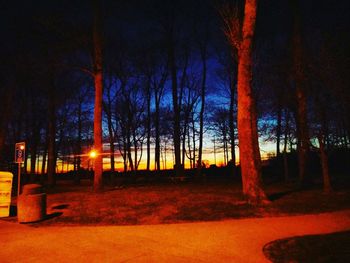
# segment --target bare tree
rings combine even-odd
[[[254,204],[266,202],[267,198],[262,187],[261,172],[261,163],[258,139],[257,120],[253,91],[252,90],[252,60],[253,40],[255,27],[257,8],[257,0],[245,0],[244,17],[242,26],[239,17],[239,9],[229,5],[227,10],[223,7],[221,13],[224,21],[225,27],[224,31],[229,42],[233,49],[238,50],[238,82],[237,86],[238,114],[238,130],[240,157],[243,188],[243,192],[249,202]]]
[[[310,146],[309,137],[308,125],[307,110],[307,99],[305,87],[305,67],[304,62],[302,41],[300,29],[301,25],[300,16],[300,11],[298,1],[294,1],[290,0],[290,4],[294,14],[293,34],[292,39],[292,51],[293,75],[295,80],[296,100],[297,101],[296,110],[297,135],[298,141],[298,155],[299,177],[300,182],[304,184],[308,181],[306,175],[306,168],[307,158]]]

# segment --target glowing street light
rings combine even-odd
[[[89,154],[90,158],[95,159],[97,156],[97,152],[95,150],[91,150]]]

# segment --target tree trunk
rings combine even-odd
[[[298,84],[296,94],[297,92],[297,100],[298,104],[297,109],[297,125],[298,145],[297,143],[298,151],[298,159],[299,175],[299,179],[302,184],[307,184],[309,180],[306,176],[307,157],[309,149],[309,140],[307,120],[307,116],[306,97],[305,93]]]
[[[232,169],[231,173],[233,177],[235,175],[236,165],[235,166],[236,161],[235,148],[235,138],[234,111],[235,96],[234,95],[234,82],[230,83],[230,98],[229,117],[229,123],[230,141],[231,147],[230,152],[231,150]]]
[[[115,160],[114,155],[115,151],[114,142],[114,136],[112,120],[111,107],[111,103],[112,102],[108,101],[108,108],[109,114],[107,115],[108,121],[107,119],[108,125],[109,138],[110,150],[110,169],[111,174],[110,177],[111,181],[111,185],[114,185],[114,180],[115,164]]]
[[[187,116],[185,116],[183,127],[182,134],[182,164],[185,165],[186,146],[186,142],[187,130],[189,130],[187,118]],[[187,115],[186,112],[185,115]]]
[[[113,130],[112,111],[112,104],[110,91],[111,87],[111,85],[109,85],[107,89],[107,103],[103,104],[105,108],[105,112],[107,117],[107,123],[109,138],[110,154],[109,152],[110,158],[110,183],[113,187],[114,185],[114,180],[115,164],[115,160],[114,156],[115,150],[114,144],[115,140],[115,135]]]
[[[281,105],[278,105],[277,114],[277,119],[276,136],[276,156],[279,157],[281,152],[280,149],[281,134],[282,134],[281,130],[282,122],[282,109]]]
[[[45,174],[47,157],[48,145],[48,139],[49,141],[48,134],[48,129],[46,129],[45,134],[45,136],[44,141],[45,139],[44,146],[42,155],[42,159],[41,176],[41,183],[43,183],[43,179]]]
[[[161,169],[160,164],[160,133],[159,120],[160,116],[159,109],[160,105],[156,95],[155,110],[155,168],[156,170],[160,170]]]
[[[295,79],[296,90],[297,108],[296,115],[297,126],[298,148],[298,155],[299,177],[300,182],[304,185],[310,183],[308,178],[306,177],[306,173],[307,157],[309,149],[309,136],[308,132],[307,111],[307,99],[304,85],[305,78],[303,66],[302,44],[300,28],[300,9],[298,5],[298,1],[290,0],[291,7],[294,12],[294,29],[292,42],[293,60],[293,68]]]
[[[134,167],[131,150],[131,138],[132,120],[132,115],[130,107],[128,105],[127,113],[128,111],[126,132],[127,148],[127,153],[129,165],[131,171],[134,171]]]
[[[242,35],[242,39],[239,52],[238,79],[238,127],[239,145],[241,165],[243,189],[243,192],[249,202],[254,204],[266,202],[267,198],[262,187],[260,151],[259,150],[257,124],[257,118],[253,95],[252,92],[252,47],[256,20],[257,0],[246,0],[245,5],[243,26]]]
[[[193,155],[192,160],[193,164],[192,167],[195,168],[196,168],[196,156],[197,158],[196,153],[196,135],[195,118],[194,113],[192,113],[192,137],[193,151]],[[202,163],[198,164],[202,167]]]
[[[33,138],[30,149],[30,181],[33,182],[35,181],[35,179],[36,169],[35,171],[37,156],[37,143],[35,139]]]
[[[285,110],[285,123],[284,140],[283,158],[284,173],[285,181],[286,182],[290,181],[289,180],[289,169],[288,164],[287,149],[289,130],[289,114],[288,110]]]
[[[177,72],[175,60],[173,34],[172,30],[171,28],[169,33],[168,54],[171,74],[172,97],[173,107],[173,139],[174,145],[175,161],[174,166],[176,175],[179,176],[183,175],[183,167],[181,163],[181,142],[180,119],[180,108],[178,104],[178,91],[177,76]]]
[[[150,80],[148,80],[146,96],[147,96],[147,137],[146,144],[147,150],[146,148],[147,154],[147,161],[146,170],[148,171],[150,170],[151,152],[151,85]]]
[[[32,95],[31,100],[31,115],[30,113],[31,118],[30,122],[31,124],[31,128],[30,126],[31,131],[30,150],[30,157],[31,155],[30,162],[30,182],[34,182],[36,178],[36,170],[37,152],[38,146],[40,139],[40,127],[38,127],[38,121],[36,116],[34,115],[37,110],[35,98]]]
[[[323,179],[323,188],[324,192],[328,193],[332,192],[332,189],[330,179],[328,164],[328,158],[325,150],[324,141],[324,136],[320,134],[319,134],[317,138],[318,138],[320,154],[320,158],[321,162]]]
[[[201,52],[202,70],[202,74],[201,95],[201,105],[199,119],[199,146],[198,153],[197,170],[197,174],[201,174],[202,164],[203,141],[204,125],[204,118],[206,90],[206,76],[207,72],[206,49],[206,45],[204,44],[202,45],[201,46]]]
[[[77,153],[76,162],[76,172],[74,178],[74,183],[77,185],[81,184],[80,183],[81,164],[82,143],[82,103],[83,102],[79,101],[78,110],[78,133],[76,155]]]
[[[6,138],[8,129],[7,125],[10,118],[11,109],[13,100],[13,89],[11,88],[4,87],[4,94],[2,94],[3,97],[2,102],[2,106],[0,114],[0,163],[5,160],[4,155],[4,151]]]
[[[56,168],[56,145],[55,141],[56,137],[56,111],[55,107],[54,90],[54,86],[49,92],[49,107],[48,114],[49,112],[48,121],[49,119],[48,128],[48,157],[47,166],[48,182],[48,186],[50,187],[54,187],[56,182],[55,178]]]
[[[98,153],[94,161],[94,191],[97,192],[101,191],[103,188],[102,174],[103,170],[102,147],[102,111],[103,89],[102,50],[102,33],[101,12],[99,4],[99,0],[94,0],[94,14],[93,35],[94,57],[94,79],[95,93],[94,116],[94,150]]]

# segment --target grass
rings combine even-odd
[[[80,186],[75,186],[69,181],[59,181],[58,187],[48,191],[47,205],[48,219],[38,223],[32,224],[33,226],[50,225],[124,225],[178,223],[185,222],[220,220],[224,219],[291,215],[326,212],[350,208],[350,191],[346,189],[337,191],[331,195],[322,194],[322,190],[318,188],[300,191],[295,191],[293,186],[286,186],[281,183],[270,184],[266,190],[272,201],[269,205],[254,207],[245,202],[241,192],[241,185],[236,182],[212,182],[208,183],[196,182],[169,183],[146,185],[132,185],[116,188],[106,187],[104,192],[96,194],[92,192],[91,181],[86,181]],[[8,220],[17,220],[14,217]]]
[[[290,262],[316,262],[314,263],[323,262],[335,263],[340,262],[349,262],[350,256],[350,230],[345,232],[341,232],[321,235],[313,235],[289,238],[274,241],[267,244],[263,249],[265,256],[273,262],[279,263]]]

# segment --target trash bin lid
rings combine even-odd
[[[26,184],[25,186],[24,184],[22,191],[22,195],[31,195],[43,193],[43,189],[41,185],[37,184]]]
[[[10,172],[4,171],[0,171],[0,178],[13,178],[13,174]]]

